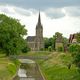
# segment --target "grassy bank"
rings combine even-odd
[[[31,52],[21,54],[19,55],[26,56],[46,56],[50,54],[52,52],[46,51],[29,51]]]
[[[12,80],[12,78],[16,73],[17,69],[19,65],[19,62],[16,60],[10,60],[7,56],[6,58],[4,54],[0,54],[0,80]]]
[[[67,54],[63,53],[54,52],[51,54],[47,56],[51,56],[50,57],[48,60],[40,62],[40,66],[44,75],[46,79],[47,80],[80,80],[80,76],[78,75],[80,75],[77,71],[77,70],[76,66],[72,64],[71,67],[71,69],[68,69],[68,63],[69,65],[72,61],[72,58],[70,54],[68,52]]]

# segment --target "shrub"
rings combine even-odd
[[[72,54],[73,58],[73,63],[76,64],[77,68],[78,66],[78,71],[80,74],[80,45],[78,44],[72,44],[69,46],[69,50]]]
[[[60,52],[64,51],[63,47],[58,47],[58,51]]]
[[[31,50],[27,45],[23,50],[22,48],[22,52],[25,53],[29,52]]]
[[[69,52],[73,53],[72,54],[72,56],[73,56],[80,52],[80,45],[76,44],[71,44],[69,47]]]
[[[44,48],[41,48],[40,51],[44,51]]]
[[[50,45],[48,48],[48,51],[52,51],[52,47]]]
[[[15,74],[16,72],[16,68],[15,64],[11,63],[9,63],[7,67],[9,72],[12,74]]]

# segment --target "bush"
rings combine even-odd
[[[52,47],[50,45],[48,48],[48,51],[52,51]]]
[[[69,47],[69,51],[72,53],[77,52],[80,46],[77,44],[71,44]]]
[[[40,51],[44,51],[44,48],[41,48]]]
[[[73,56],[80,52],[80,45],[76,44],[71,44],[69,47],[69,52],[73,53],[72,54],[72,56]]]
[[[64,51],[63,47],[58,47],[58,51],[60,52]]]
[[[73,58],[73,63],[78,67],[78,71],[80,74],[80,45],[78,44],[72,44],[69,46],[69,50],[72,54]]]
[[[9,63],[7,67],[9,72],[12,74],[15,74],[17,69],[15,65],[16,64],[10,63]]]
[[[29,52],[31,49],[30,48],[26,46],[23,50],[22,48],[22,52],[25,53]]]

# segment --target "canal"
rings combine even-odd
[[[14,78],[13,80],[44,80],[44,79],[41,73],[40,69],[38,65],[35,61],[27,59],[19,59],[19,60],[21,63],[20,68],[18,70],[17,74]]]

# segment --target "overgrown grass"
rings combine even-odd
[[[72,63],[73,58],[72,58],[70,53],[55,52],[30,52],[25,55],[30,56],[47,56],[50,58],[46,60],[37,60],[37,61],[39,64],[43,74],[46,80],[80,80],[80,75],[77,70],[77,67],[73,64]],[[68,69],[68,64],[72,64],[71,67],[71,69]]]
[[[72,64],[71,69],[68,69],[68,64],[72,62],[72,58],[70,54],[68,52],[68,54],[56,52],[53,53],[47,56],[51,57],[48,59],[48,60],[40,62],[40,66],[44,75],[46,79],[47,80],[80,80],[80,75],[77,71],[77,70],[76,66]]]
[[[52,52],[46,51],[31,51],[27,53],[23,53],[19,55],[26,56],[46,56],[50,54]]]
[[[3,54],[1,52],[0,57],[0,80],[12,80],[12,78],[16,73],[18,66],[19,66],[19,62],[16,60],[11,60]]]

